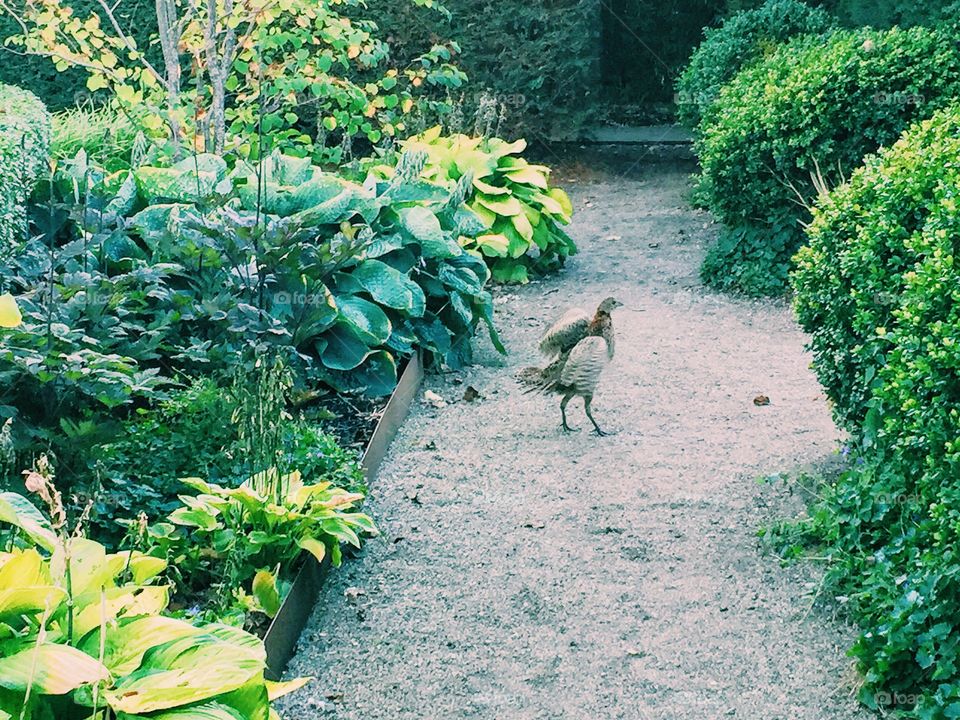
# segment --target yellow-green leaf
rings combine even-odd
[[[29,685],[35,694],[62,695],[84,685],[108,679],[110,674],[106,668],[93,658],[72,647],[50,643],[37,645],[29,644],[23,649],[5,657],[0,657],[0,687],[24,691]]]
[[[0,295],[0,327],[12,328],[20,325],[22,321],[22,316],[15,299],[9,294]]]
[[[323,542],[311,537],[302,537],[297,542],[298,546],[311,554],[316,558],[317,562],[322,562],[326,554],[326,547]]]

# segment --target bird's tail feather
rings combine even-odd
[[[544,368],[534,367],[528,367],[521,370],[518,374],[517,379],[524,387],[523,394],[538,393],[549,393],[557,390],[560,384],[560,377],[565,358],[560,358]]]

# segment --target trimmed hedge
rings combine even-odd
[[[44,172],[49,155],[51,128],[51,118],[43,103],[32,93],[13,86],[0,85],[0,253],[4,253],[16,243],[25,239],[27,226],[26,202],[36,180]]]
[[[465,126],[449,128],[455,132],[472,133],[474,115],[485,91],[500,103],[503,114],[498,132],[530,139],[573,134],[592,113],[599,95],[602,17],[600,0],[555,0],[548,3],[490,2],[486,0],[446,0],[449,18],[405,0],[369,0],[363,14],[376,20],[399,63],[408,62],[438,39],[456,40],[463,52],[454,60],[469,78],[462,110]]]
[[[715,100],[722,86],[731,80],[742,68],[768,53],[778,44],[800,34],[821,34],[836,27],[836,22],[830,14],[821,9],[811,7],[798,0],[768,0],[758,8],[737,13],[729,17],[718,28],[705,28],[703,41],[694,53],[676,84],[679,119],[692,130],[700,123],[701,110]]]
[[[920,697],[911,718],[956,718],[960,712],[960,351],[960,146],[960,104],[912,128],[895,145],[873,157],[845,184],[820,203],[809,231],[810,247],[800,251],[794,277],[800,321],[812,335],[816,370],[836,407],[838,419],[862,438],[862,461],[825,489],[812,514],[811,534],[827,547],[817,553],[831,558],[830,576],[837,584],[836,593],[850,597],[849,608],[864,630],[853,650],[867,681],[860,698],[873,707],[895,694]]]
[[[818,196],[810,174],[819,166],[830,183],[859,165],[865,155],[895,140],[906,127],[960,96],[960,53],[956,36],[944,30],[919,27],[910,29],[838,31],[825,38],[802,36],[784,45],[760,63],[746,68],[722,89],[717,101],[706,109],[697,148],[703,170],[701,189],[710,209],[726,227],[715,247],[709,252],[702,270],[705,281],[718,288],[756,295],[784,293],[791,259],[804,240],[802,223],[810,218],[807,207]]]

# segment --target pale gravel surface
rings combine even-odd
[[[288,674],[314,675],[318,679],[280,706],[286,717],[385,720],[468,718],[488,719],[707,720],[733,717],[754,720],[843,720],[868,717],[850,697],[854,674],[844,653],[853,631],[809,607],[815,578],[808,569],[786,568],[758,547],[756,531],[767,520],[799,509],[783,484],[759,484],[756,479],[824,460],[835,451],[837,434],[803,348],[803,339],[785,304],[739,301],[707,292],[698,283],[697,266],[714,228],[685,202],[690,169],[658,165],[633,170],[629,177],[594,172],[566,182],[578,209],[572,232],[583,250],[557,278],[500,294],[496,318],[512,354],[504,360],[485,350],[480,365],[462,373],[430,378],[425,386],[452,402],[441,410],[418,402],[372,488],[371,509],[384,534],[329,579]],[[635,311],[616,311],[617,353],[593,405],[596,417],[617,435],[561,434],[556,399],[522,395],[512,376],[533,361],[538,333],[571,303],[591,307],[613,294]],[[573,425],[587,425],[578,399],[570,414]],[[483,397],[473,404],[460,400],[468,384]],[[755,407],[752,399],[762,393],[772,398],[770,407]]]

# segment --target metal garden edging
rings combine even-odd
[[[279,679],[294,653],[301,634],[313,611],[319,592],[328,573],[330,564],[329,557],[325,557],[322,563],[318,563],[312,555],[304,552],[304,562],[290,590],[264,636],[264,643],[267,655],[268,675],[271,679]],[[360,463],[369,488],[399,428],[406,418],[423,378],[422,358],[417,354],[409,360],[378,422]]]

